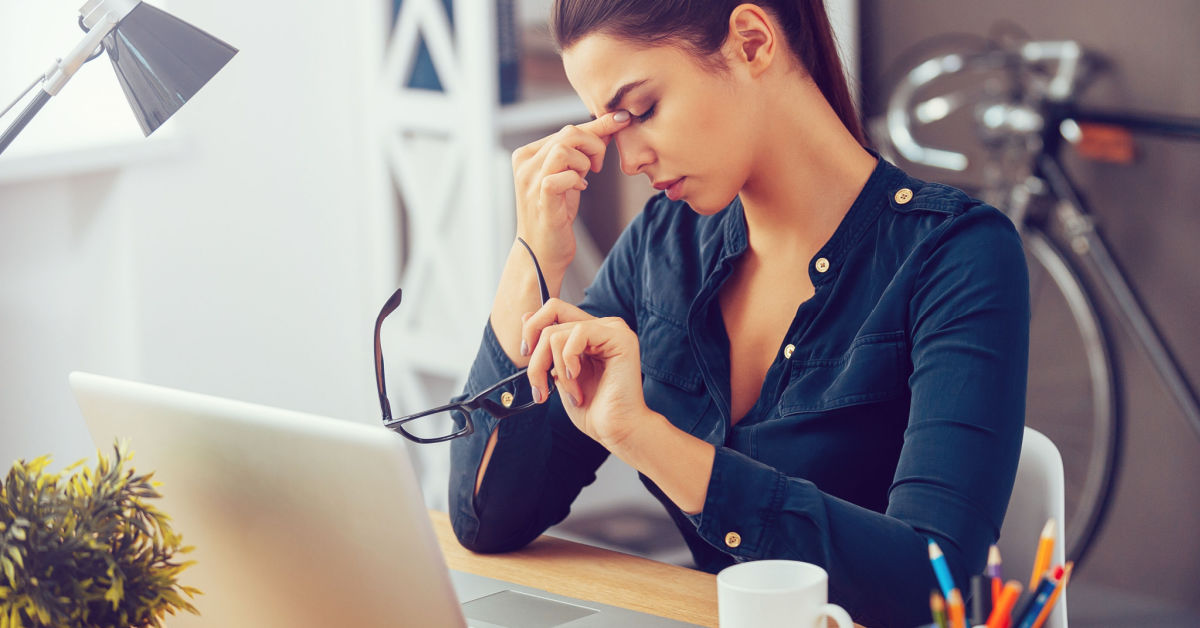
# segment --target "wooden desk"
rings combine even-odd
[[[716,577],[711,574],[546,536],[542,536],[522,550],[506,554],[488,555],[475,554],[462,547],[455,537],[447,513],[429,511],[443,553],[450,568],[533,587],[557,594],[631,609],[704,626],[718,626]]]

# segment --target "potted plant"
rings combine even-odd
[[[182,546],[182,537],[171,529],[168,517],[149,502],[161,497],[151,474],[138,475],[125,465],[131,457],[122,443],[116,443],[112,461],[100,454],[94,471],[82,466],[83,459],[57,474],[46,471],[50,459],[46,455],[29,462],[18,460],[0,484],[0,628],[67,626],[91,628],[160,626],[165,614],[183,610],[199,614],[187,600],[200,593],[197,589],[179,584],[176,577],[192,563],[177,560],[193,548]]]

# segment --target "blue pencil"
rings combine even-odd
[[[1064,571],[1063,567],[1057,567],[1052,573],[1048,573],[1043,579],[1036,590],[1034,598],[1029,607],[1022,616],[1013,620],[1013,624],[1018,628],[1031,628],[1056,588],[1059,581],[1062,577]]]
[[[956,588],[946,560],[943,553],[938,545],[931,538],[928,542],[929,557],[940,587],[942,588],[945,596],[948,600],[951,591]]]

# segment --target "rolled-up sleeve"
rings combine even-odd
[[[595,471],[608,456],[608,451],[576,428],[567,416],[556,391],[545,403],[499,421],[483,410],[473,412],[474,434],[451,441],[450,516],[457,537],[464,546],[476,552],[505,552],[523,547],[551,526],[563,520],[580,491],[595,480]],[[620,316],[635,329],[634,305],[638,282],[634,274],[639,243],[640,216],[623,232],[589,288],[581,308],[595,316]],[[520,370],[509,359],[488,322],[461,400]],[[491,432],[498,431],[497,441],[477,495],[474,486]],[[527,381],[518,378],[508,389],[514,396],[514,404],[528,403],[532,395]]]
[[[910,626],[930,622],[928,594],[937,584],[928,559],[927,539],[935,540],[945,553],[955,579],[966,594],[967,575],[982,572],[988,546],[997,539],[1013,486],[1023,430],[1028,349],[1029,300],[1027,272],[1020,240],[1007,217],[983,205],[950,219],[919,248],[909,306],[911,350],[910,411],[885,513],[878,513],[829,495],[804,478],[792,477],[728,447],[718,447],[703,511],[691,518],[702,538],[740,561],[783,557],[822,565],[830,573],[830,596],[864,624],[875,626]]]

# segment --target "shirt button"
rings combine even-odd
[[[795,347],[793,344],[788,344],[784,349],[783,354],[786,360],[792,357]]]
[[[513,394],[510,392],[504,392],[501,396],[501,401],[502,405],[506,408],[510,408],[513,402],[514,398]]]
[[[908,188],[902,188],[896,192],[894,198],[897,203],[902,205],[906,204],[912,200],[913,196],[912,190]]]
[[[725,538],[725,542],[728,547],[733,548],[737,548],[741,543],[741,539],[740,535],[736,532],[729,532]]]
[[[830,263],[827,258],[822,257],[816,260],[815,266],[816,270],[820,273],[824,273],[830,269]]]

